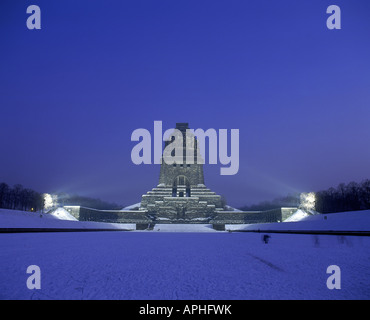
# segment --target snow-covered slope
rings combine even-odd
[[[137,203],[136,203],[125,207],[121,209],[121,211],[132,210],[134,210],[140,208],[141,204],[141,202]]]
[[[76,218],[71,215],[68,211],[63,208],[58,208],[49,214],[59,219],[64,220],[79,221]]]
[[[298,209],[295,213],[288,218],[289,219],[284,220],[284,222],[295,222],[300,221],[304,218],[310,215],[306,212],[300,209]]]
[[[271,230],[308,230],[331,231],[370,231],[370,210],[363,210],[361,211],[356,211],[326,214],[309,215],[305,216],[301,213],[297,212],[297,215],[301,215],[301,219],[298,221],[278,223],[250,224],[248,225],[227,225],[226,230],[258,230],[262,231]]]
[[[14,210],[4,209],[0,209],[0,228],[52,228],[85,229],[115,229],[136,230],[136,224],[121,224],[86,221],[77,221],[76,219],[72,220],[65,212],[61,211],[57,214],[44,214]],[[65,220],[61,218],[69,218],[69,220]]]

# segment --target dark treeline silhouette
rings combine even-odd
[[[275,209],[281,207],[298,207],[300,203],[300,195],[299,193],[297,194],[293,194],[283,197],[281,197],[274,199],[270,201],[264,201],[257,204],[246,206],[241,207],[240,210],[247,211],[261,211]]]
[[[347,184],[342,183],[338,185],[338,187],[316,192],[316,202],[315,207],[317,212],[324,213],[331,213],[349,211],[353,211],[370,209],[370,180],[366,179],[359,183],[355,182],[351,182]],[[294,194],[272,200],[273,201],[265,201],[255,205],[245,206],[239,209],[246,211],[252,211],[267,210],[282,207],[298,207],[300,204],[300,194]]]
[[[355,182],[351,182],[347,184],[341,183],[338,187],[316,192],[316,211],[323,213],[330,213],[370,209],[370,180],[366,179],[359,183]],[[44,203],[43,194],[17,184],[12,187],[5,183],[0,183],[0,208],[29,211],[39,211],[43,209]],[[75,195],[71,195],[63,193],[58,193],[58,206],[74,205],[100,209],[112,210],[121,209],[122,206],[97,199]],[[271,201],[266,201],[252,205],[239,208],[245,211],[257,211],[274,209],[280,207],[298,207],[300,204],[300,194],[294,194],[275,199]]]
[[[316,210],[321,213],[330,213],[348,211],[354,211],[361,210],[370,209],[370,179],[365,179],[361,183],[351,182],[347,184],[343,183],[339,184],[337,188],[330,188],[326,190],[317,192],[316,195]]]
[[[17,184],[12,187],[5,183],[0,183],[0,208],[19,210],[28,211],[38,211],[42,209],[44,201],[42,194],[30,189],[25,188],[21,185]]]
[[[25,188],[21,185],[17,184],[12,187],[3,182],[4,183],[0,183],[0,208],[27,211],[41,211],[44,207],[44,194],[35,191],[31,189]],[[122,207],[116,204],[103,201],[99,199],[92,198],[75,195],[71,195],[64,193],[58,193],[56,206],[74,205],[88,207],[98,209],[105,209],[110,210],[117,209],[121,209]]]

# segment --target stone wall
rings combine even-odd
[[[76,206],[65,206],[64,208],[77,219],[81,221],[96,221],[114,223],[133,223],[145,225],[156,223],[212,223],[213,225],[236,224],[244,224],[282,222],[295,212],[298,208],[280,208],[264,211],[245,212],[239,211],[218,211],[215,205],[210,204],[206,201],[201,201],[195,197],[188,198],[170,197],[165,197],[160,201],[156,201],[155,204],[149,205],[146,210],[128,210],[124,211],[106,210],[99,210]]]
[[[217,211],[215,217],[209,222],[215,224],[245,224],[262,223],[281,222],[285,220],[293,214],[298,208],[290,207],[292,208],[279,208],[270,210],[262,211],[250,211],[252,212],[244,211]]]
[[[114,210],[100,210],[89,208],[77,206],[65,206],[64,208],[77,219],[80,221],[93,221],[113,223],[127,223],[148,224],[153,221],[148,216],[146,211],[138,210],[128,210],[124,211]]]

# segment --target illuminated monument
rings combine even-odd
[[[221,196],[213,192],[204,185],[203,160],[199,157],[197,141],[194,135],[186,137],[186,130],[189,129],[188,123],[176,123],[177,132],[184,136],[179,140],[182,142],[181,149],[182,161],[167,164],[163,159],[163,154],[161,164],[159,182],[158,186],[142,196],[141,209],[146,211],[154,218],[158,221],[169,221],[176,223],[208,222],[213,219],[218,211],[224,211],[225,203],[223,203]],[[186,158],[187,150],[192,156],[190,161]],[[166,141],[165,148],[175,141]]]
[[[157,186],[142,196],[140,205],[134,206],[120,210],[99,210],[77,206],[65,206],[64,208],[80,221],[96,221],[120,223],[135,223],[138,229],[143,229],[151,227],[155,224],[198,223],[212,224],[215,229],[224,230],[226,224],[240,224],[274,222],[282,222],[295,212],[298,208],[278,208],[273,210],[248,212],[234,209],[226,205],[221,196],[207,188],[204,183],[203,162],[198,152],[198,145],[195,136],[190,133],[186,134],[188,128],[188,123],[177,123],[172,137],[173,139],[165,143],[165,150],[168,145],[181,141],[182,145],[178,145],[182,159],[173,157],[174,161],[163,161],[166,155],[162,154],[159,181]],[[194,155],[191,161],[186,157],[188,153]],[[176,140],[176,134],[182,135],[182,139]]]

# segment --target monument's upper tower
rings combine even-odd
[[[179,162],[175,160],[172,164],[167,164],[162,155],[162,162],[160,171],[159,186],[175,187],[178,185],[182,185],[192,187],[200,185],[204,185],[204,179],[202,159],[198,157],[198,147],[196,138],[189,128],[188,123],[176,123],[176,129],[172,135],[171,134],[172,139],[165,142],[165,148],[171,144],[182,143],[182,145],[177,145],[182,156]],[[191,154],[191,160],[186,156]],[[178,139],[177,135],[181,135],[180,139]]]

